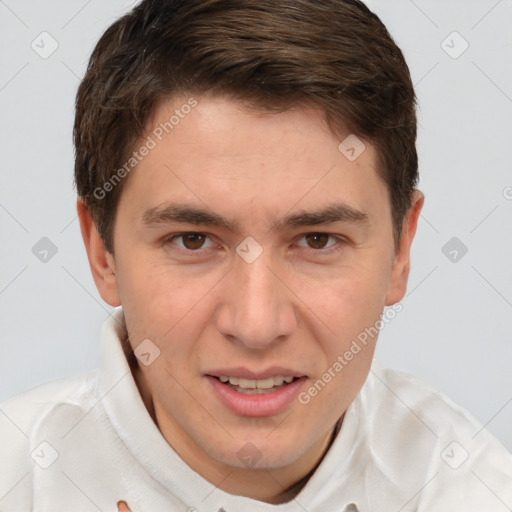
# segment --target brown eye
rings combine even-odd
[[[216,245],[212,240],[210,235],[199,232],[183,232],[180,233],[169,235],[163,239],[163,245],[169,250],[176,250],[176,245],[182,252],[182,254],[196,252],[200,255],[209,249],[215,249]]]
[[[328,242],[331,235],[323,233],[312,233],[304,235],[304,236],[309,246],[314,249],[320,249],[325,248]]]
[[[201,233],[186,233],[179,236],[182,238],[184,247],[188,249],[193,250],[200,249],[203,245],[206,239],[206,235]]]

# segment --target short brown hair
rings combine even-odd
[[[74,130],[75,158],[75,178],[78,194],[85,202],[109,251],[113,253],[113,224],[122,183],[100,196],[95,191],[102,190],[133,149],[134,144],[144,135],[150,118],[159,102],[176,94],[212,94],[227,95],[261,109],[282,111],[295,105],[311,102],[322,110],[331,129],[341,128],[373,144],[378,153],[378,170],[389,188],[395,240],[399,239],[404,218],[411,203],[411,196],[418,180],[416,142],[416,99],[408,68],[402,53],[379,18],[358,0],[144,0],[131,11],[112,24],[103,35],[92,53],[86,74],[78,89]]]

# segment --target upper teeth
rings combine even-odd
[[[266,379],[256,380],[241,378],[234,377],[220,376],[219,380],[224,383],[228,382],[232,385],[247,389],[269,389],[275,386],[279,386],[283,384],[283,382],[289,383],[292,382],[294,377],[290,376],[282,377],[284,376],[270,377]]]

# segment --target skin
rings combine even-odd
[[[332,134],[319,111],[303,106],[281,113],[266,114],[245,109],[238,101],[205,95],[185,118],[141,161],[124,184],[114,223],[114,255],[107,252],[86,207],[78,201],[81,229],[95,283],[103,299],[112,306],[123,305],[131,347],[135,348],[148,337],[162,353],[150,366],[139,365],[133,372],[147,408],[167,441],[191,468],[225,491],[276,504],[291,498],[285,491],[316,468],[328,448],[333,429],[366,380],[377,340],[373,339],[306,406],[295,399],[280,413],[265,417],[247,417],[234,414],[219,401],[205,375],[219,368],[243,367],[256,371],[280,365],[307,377],[300,391],[307,390],[349,347],[358,334],[376,323],[384,307],[397,303],[405,294],[410,262],[410,249],[424,197],[415,191],[399,245],[395,247],[388,189],[376,170],[376,152],[367,141],[365,151],[352,163],[337,148],[348,133]],[[142,221],[145,212],[175,201],[212,212],[236,223],[233,232],[226,227],[164,222],[147,225]],[[293,226],[272,227],[273,223],[295,212],[319,210],[337,201],[365,214],[365,220]],[[246,263],[235,250],[248,235],[254,238],[264,251],[253,263]],[[166,101],[157,108],[149,132],[188,100],[184,97]],[[246,467],[236,454],[250,441],[262,455],[255,467]],[[191,231],[208,235],[199,239],[174,236]],[[311,233],[334,235],[313,237]]]

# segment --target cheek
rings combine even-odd
[[[219,280],[215,273],[200,275],[189,275],[184,271],[180,271],[165,265],[156,264],[147,258],[130,257],[123,260],[119,270],[122,278],[119,288],[131,344],[133,348],[146,339],[153,341],[161,351],[161,362],[174,374],[180,374],[189,367],[190,359],[196,357],[194,353],[195,345],[211,316],[212,309],[211,298],[215,285]]]
[[[319,285],[309,282],[303,283],[301,293],[308,298],[308,305],[319,323],[324,326],[324,336],[329,342],[329,352],[339,350],[365,330],[375,324],[383,310],[385,301],[390,271],[384,265],[378,264],[368,265],[360,264],[343,270],[337,275],[331,275],[330,279],[323,280]]]
[[[379,320],[383,310],[385,297],[385,282],[379,279],[379,272],[368,273],[366,268],[360,272],[354,272],[350,275],[331,280],[329,284],[325,283],[316,293],[311,295],[311,309],[315,314],[311,316],[312,333],[322,353],[308,386],[300,396],[300,403],[305,405],[304,413],[314,422],[326,423],[333,422],[344,412],[359,391],[367,377],[371,364],[379,331]]]

